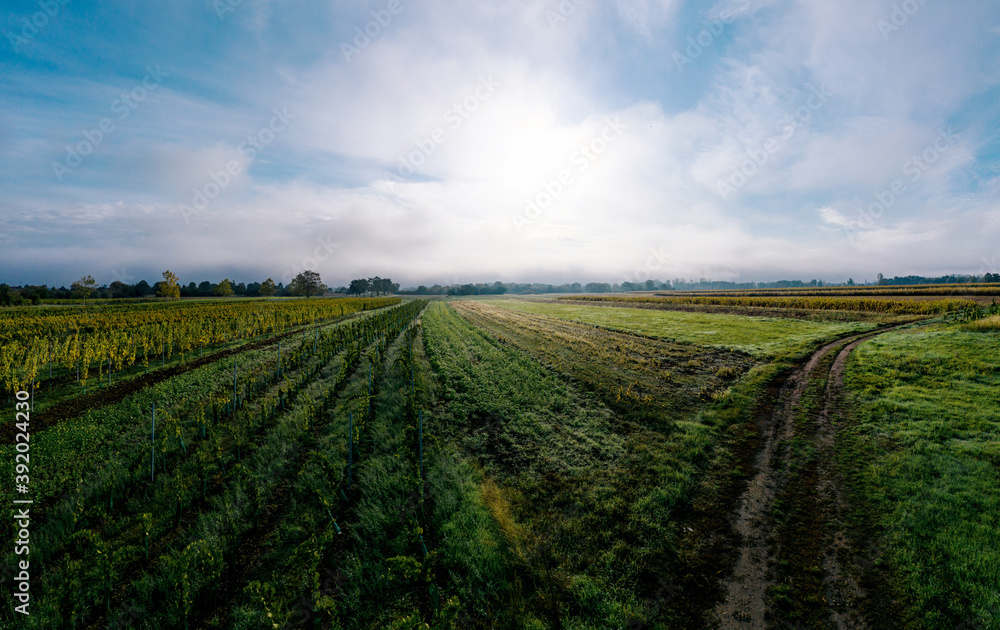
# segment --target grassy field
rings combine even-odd
[[[839,335],[873,329],[875,324],[859,322],[819,322],[788,319],[746,317],[733,315],[569,305],[511,299],[501,300],[486,300],[487,303],[528,313],[557,317],[616,330],[680,342],[741,351],[758,358],[801,355],[819,341]]]
[[[863,510],[856,516],[861,524],[870,523],[897,575],[896,588],[909,604],[905,627],[935,629],[965,627],[1000,628],[1000,381],[1000,336],[995,332],[972,332],[949,327],[932,327],[918,331],[889,334],[860,346],[849,362],[846,377],[848,407],[857,410],[843,432],[841,458]]]
[[[999,630],[1000,582],[1000,356],[995,315],[972,322],[955,317],[888,330],[889,318],[858,312],[858,321],[830,321],[812,313],[767,317],[504,298],[404,302],[303,328],[281,325],[281,344],[269,333],[216,348],[187,347],[188,360],[147,366],[126,362],[111,384],[83,393],[72,374],[55,375],[31,415],[32,581],[33,606],[25,628],[350,628],[407,630],[668,628],[739,629],[745,607],[731,576],[748,575],[763,607],[759,627],[837,628],[845,599],[829,567],[860,577],[866,595],[854,611],[870,628]],[[16,477],[14,430],[0,448],[0,474]],[[768,551],[758,574],[739,573],[739,561],[759,548]],[[837,540],[850,541],[855,551],[835,558]],[[12,620],[14,601],[8,595],[0,626]],[[8,551],[0,570],[13,575],[15,557]]]

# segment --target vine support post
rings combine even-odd
[[[152,404],[151,419],[151,481],[155,481],[155,403]]]
[[[351,489],[352,479],[353,451],[353,412],[350,412],[349,419],[348,444],[348,493]]]

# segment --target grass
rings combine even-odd
[[[577,390],[588,392],[595,400],[582,404],[607,406],[614,414],[608,429],[622,438],[625,453],[606,481],[597,473],[592,484],[607,486],[610,491],[580,491],[573,503],[586,513],[569,520],[585,523],[583,529],[565,525],[564,514],[556,513],[545,521],[547,499],[561,496],[557,479],[526,475],[507,481],[513,504],[529,522],[542,520],[551,531],[575,532],[572,556],[580,558],[600,576],[622,576],[616,590],[633,597],[629,620],[645,627],[712,627],[704,617],[718,595],[717,575],[728,561],[729,510],[751,466],[758,438],[756,415],[763,394],[792,366],[784,362],[755,362],[745,354],[621,333],[554,318],[494,306],[480,301],[456,301],[450,306],[471,324],[462,338],[480,336],[513,358],[524,352]],[[574,585],[561,599],[569,609],[581,605],[588,616],[567,617],[567,627],[625,627],[602,620],[595,611],[608,609],[607,583],[590,572],[564,574],[563,583]],[[455,351],[457,367],[474,360],[467,352]],[[529,381],[521,381],[520,389],[530,389]]]
[[[555,304],[531,301],[506,299],[484,301],[490,304],[529,313],[561,318],[621,331],[680,342],[741,351],[760,359],[802,355],[821,340],[853,332],[862,332],[875,328],[875,324],[855,322],[820,322],[778,318],[745,317],[735,315]]]
[[[849,393],[848,408],[855,409],[855,419],[841,434],[843,466],[853,474],[852,485],[858,498],[860,523],[870,522],[898,578],[897,589],[908,601],[912,614],[906,621],[907,627],[949,630],[961,624],[977,624],[985,630],[1000,629],[1000,415],[997,393],[1000,389],[1000,337],[995,333],[976,333],[953,327],[936,326],[919,331],[888,334],[860,346],[849,361],[845,381]]]
[[[996,331],[1000,331],[1000,315],[995,315],[976,321],[972,322],[966,325],[965,328],[967,330],[983,332]]]

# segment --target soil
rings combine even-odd
[[[731,516],[731,526],[738,543],[733,551],[735,560],[732,573],[721,581],[722,596],[711,615],[711,626],[724,630],[764,630],[798,622],[801,627],[858,630],[879,627],[870,623],[870,608],[863,584],[872,584],[864,575],[871,562],[852,546],[857,537],[846,529],[847,515],[850,509],[836,462],[836,429],[846,359],[859,344],[892,328],[841,339],[823,346],[783,381],[772,414],[760,417],[759,435],[761,439],[753,464],[753,472]]]

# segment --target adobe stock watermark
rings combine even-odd
[[[983,256],[981,259],[982,266],[981,266],[977,275],[987,277],[991,277],[983,281],[988,282],[1000,282],[1000,254],[995,254],[991,257]]]
[[[315,241],[316,245],[309,256],[305,257],[298,265],[294,265],[284,273],[281,280],[286,286],[301,272],[307,270],[318,270],[320,264],[328,259],[340,245],[338,242],[334,242],[331,234],[324,237],[316,237]]]
[[[352,44],[345,42],[341,42],[340,47],[342,53],[348,63],[358,56],[373,43],[405,8],[401,0],[389,0],[384,9],[371,11],[370,14],[373,19],[364,24],[363,27],[355,27],[355,36]],[[408,4],[413,0],[407,0]]]
[[[116,129],[114,121],[108,117],[103,117],[94,128],[81,130],[82,139],[74,145],[66,145],[66,156],[63,161],[53,161],[52,166],[55,177],[62,184],[64,176],[71,173],[82,164],[85,158],[93,153]],[[141,82],[112,102],[110,108],[112,113],[116,114],[119,121],[126,121],[132,113],[150,94],[156,90],[170,73],[164,71],[157,65],[154,67],[146,66],[147,73]]]
[[[716,183],[716,190],[725,202],[733,194],[747,184],[764,166],[772,156],[778,153],[791,142],[800,127],[810,124],[814,112],[819,111],[828,101],[830,94],[823,85],[818,88],[811,84],[806,84],[806,88],[812,93],[807,100],[806,104],[785,115],[779,124],[782,130],[779,135],[768,138],[758,148],[750,147],[745,150],[748,158],[732,171],[729,177]]]
[[[885,42],[888,42],[892,34],[898,31],[909,22],[910,18],[916,14],[927,2],[927,0],[905,0],[901,3],[892,5],[892,11],[888,20],[883,19],[879,19],[876,24]]]
[[[238,150],[245,156],[245,165],[234,159],[227,163],[224,168],[216,172],[209,171],[208,176],[209,181],[200,187],[194,186],[191,204],[181,204],[180,211],[186,224],[190,223],[191,217],[207,210],[214,199],[227,189],[237,176],[252,164],[261,152],[273,142],[278,134],[285,130],[296,117],[287,111],[287,107],[272,109],[273,115],[269,123],[250,135],[238,146]]]
[[[707,48],[711,47],[724,32],[727,26],[733,23],[737,16],[737,12],[725,9],[719,13],[719,18],[704,20],[702,24],[704,28],[695,36],[687,36],[686,41],[687,45],[684,49],[684,55],[679,51],[675,51],[672,56],[675,66],[679,72],[683,72],[686,65],[693,64],[695,60],[701,56]],[[741,0],[744,7],[749,4],[749,0]]]
[[[38,4],[41,10],[20,19],[20,30],[13,32],[4,30],[3,34],[9,41],[15,53],[20,54],[24,48],[32,42],[36,36],[58,16],[62,7],[68,4],[71,0],[39,0]]]
[[[560,24],[567,22],[576,12],[579,7],[584,4],[587,0],[561,0],[555,9],[546,9],[545,14],[546,19],[550,27],[554,29]]]
[[[483,104],[490,99],[502,84],[496,81],[491,74],[484,78],[480,76],[478,84],[468,96],[454,104],[444,112],[443,117],[446,127],[436,127],[429,136],[415,141],[414,148],[407,154],[398,158],[397,174],[404,179],[414,175],[449,137],[449,129],[453,132],[457,131]]]
[[[909,190],[906,182],[907,178],[912,186],[921,180],[942,157],[948,150],[961,143],[961,137],[953,132],[950,127],[946,130],[939,130],[937,138],[921,152],[906,159],[900,172],[903,177],[893,180],[886,189],[872,191],[875,200],[866,208],[858,208],[856,220],[842,226],[848,241],[853,245],[856,241],[857,232],[873,228],[886,210],[892,208],[899,199]]]
[[[122,282],[123,284],[130,285],[136,281],[136,278],[127,272],[124,267],[120,270],[111,268],[112,282]]]
[[[243,4],[245,0],[213,0],[213,7],[220,21],[225,21],[226,15],[234,12],[236,8]]]
[[[574,170],[568,168],[559,172],[556,178],[543,183],[541,192],[525,201],[525,208],[522,213],[512,215],[512,222],[519,233],[531,222],[536,220],[571,187],[576,183]],[[594,139],[578,148],[570,158],[570,164],[576,167],[576,173],[583,173],[608,150],[610,146],[625,132],[628,126],[620,120],[620,116],[616,116],[613,120],[606,120],[604,128]]]
[[[663,269],[664,264],[668,261],[669,255],[662,246],[658,249],[651,247],[649,249],[650,254],[643,265],[637,268],[634,273],[625,275],[623,282],[630,283],[643,283],[648,280],[653,279],[653,274]]]

